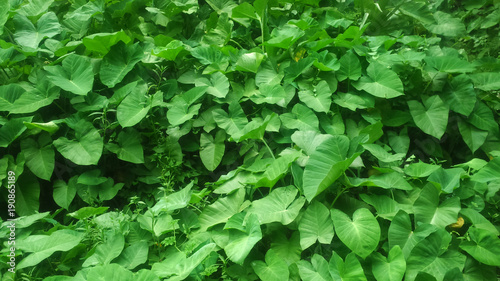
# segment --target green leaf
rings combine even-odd
[[[330,244],[334,236],[333,224],[330,218],[330,214],[327,208],[321,203],[314,201],[310,204],[300,220],[299,224],[300,240],[301,248],[304,250],[311,246],[317,241],[323,244]]]
[[[440,11],[436,11],[433,15],[436,22],[435,24],[423,25],[431,32],[440,35],[451,37],[457,37],[463,35],[466,31],[464,23],[458,18],[455,18],[451,15]]]
[[[265,46],[269,46],[278,47],[284,49],[288,49],[299,39],[306,33],[296,26],[288,23],[280,27],[275,28],[271,33],[271,37],[266,43],[265,41]]]
[[[457,197],[452,197],[439,204],[439,196],[438,189],[431,184],[427,184],[422,190],[419,197],[414,205],[415,217],[416,222],[423,223],[428,223],[436,226],[440,228],[444,228],[448,225],[456,222],[460,209],[460,199]]]
[[[185,49],[184,45],[181,41],[177,40],[171,40],[166,46],[155,49],[152,52],[153,55],[164,58],[168,60],[175,61],[175,60],[179,54],[180,53]]]
[[[137,131],[133,129],[129,129],[119,133],[117,139],[118,144],[113,144],[109,143],[105,147],[114,153],[116,153],[118,158],[125,161],[137,164],[144,163],[144,155],[143,148],[141,144],[141,139],[140,135]]]
[[[130,127],[135,125],[141,121],[147,114],[151,108],[152,104],[151,98],[146,96],[147,90],[145,83],[141,85],[128,94],[119,105],[117,108],[117,117],[118,121],[122,127]]]
[[[331,209],[331,215],[337,236],[345,245],[355,253],[364,259],[369,255],[377,248],[380,238],[381,232],[379,224],[371,212],[365,208],[360,208],[354,212],[352,221],[343,211],[335,209]]]
[[[170,214],[174,211],[180,209],[187,207],[191,199],[193,192],[192,193],[193,181],[181,190],[170,194],[165,197],[160,198],[156,204],[150,210],[156,215],[162,212],[166,212]]]
[[[257,72],[262,61],[264,59],[264,55],[260,53],[254,52],[250,52],[252,53],[247,53],[240,56],[237,61],[235,65],[237,70],[241,71],[257,73]],[[241,6],[244,4],[248,4],[248,6],[254,8],[247,3],[245,2],[240,5]]]
[[[122,251],[124,247],[125,241],[123,234],[119,232],[108,231],[105,235],[105,239],[103,243],[96,246],[94,254],[87,258],[81,267],[87,267],[97,265],[106,265],[110,263],[114,259],[119,256]]]
[[[0,147],[7,147],[23,133],[27,129],[23,122],[31,122],[33,116],[29,117],[21,117],[13,118],[8,121],[0,127]]]
[[[287,186],[274,189],[269,195],[261,199],[253,201],[251,206],[248,212],[257,215],[260,224],[265,224],[273,222],[279,222],[284,225],[287,225],[294,221],[305,202],[305,198],[302,197],[296,198],[298,191],[294,186]]]
[[[330,135],[324,134],[320,134],[315,131],[295,131],[291,136],[292,141],[309,156],[316,150],[319,145],[327,139],[332,137]]]
[[[68,251],[77,246],[84,237],[84,233],[66,229],[58,230],[48,235],[31,235],[23,239],[16,244],[18,248],[25,252],[31,253],[23,258],[15,268],[20,269],[36,265],[52,255],[54,253],[58,251]]]
[[[408,190],[413,190],[413,188],[406,180],[402,175],[397,172],[392,172],[388,173],[385,173],[377,175],[370,176],[369,180],[376,186],[382,187],[382,188],[386,189],[390,189],[395,188],[393,189]]]
[[[121,41],[126,44],[130,43],[131,39],[123,30],[118,32],[110,33],[97,33],[89,35],[82,39],[82,42],[88,51],[92,51],[97,52],[103,55],[105,55],[110,51],[112,46]]]
[[[50,133],[51,134],[55,133],[59,128],[59,126],[55,123],[51,121],[46,123],[31,122],[29,123],[25,122],[24,125],[29,129],[39,129]]]
[[[470,115],[469,114],[468,122],[473,125],[479,129],[489,131],[494,131],[498,132],[499,124],[496,122],[491,109],[483,103],[478,100],[475,105],[474,109]]]
[[[411,100],[407,102],[413,119],[416,125],[425,133],[440,139],[443,135],[445,133],[448,122],[448,115],[449,109],[438,96],[432,96],[424,100],[423,106],[419,101]]]
[[[27,173],[23,173],[17,180],[16,185],[16,200],[15,204],[16,208],[16,213],[20,216],[25,216],[34,214],[39,211],[40,199],[40,186],[38,180],[31,174]]]
[[[226,136],[225,132],[221,130],[216,132],[215,140],[211,135],[206,133],[202,133],[200,137],[200,157],[204,165],[209,171],[213,171],[217,168],[221,161],[225,151],[225,143],[224,143]]]
[[[21,140],[21,150],[24,155],[25,161],[26,159],[26,164],[34,174],[38,177],[49,181],[53,172],[55,164],[55,153],[52,147],[48,143],[52,140],[48,136],[40,137],[38,143],[34,140],[30,138]]]
[[[225,75],[220,72],[216,72],[211,74],[209,78],[202,77],[195,80],[195,86],[198,87],[204,87],[204,86],[208,87],[206,91],[207,93],[219,98],[225,98],[229,91],[229,80]]]
[[[471,179],[474,181],[481,182],[486,183],[484,182],[489,182],[493,181],[500,180],[500,174],[497,172],[500,171],[500,157],[497,157],[488,162],[488,164],[481,169],[477,173],[473,175]]]
[[[235,192],[227,196],[228,197],[218,199],[216,202],[206,207],[199,216],[200,228],[203,231],[210,227],[220,223],[225,223],[232,216],[240,211],[239,209],[242,204],[244,200],[245,193],[244,189],[240,189]]]
[[[113,88],[116,84],[120,83],[123,79],[144,56],[143,48],[137,43],[133,45],[127,45],[121,41],[111,47],[110,51],[105,55],[102,61],[99,73],[100,75],[101,82],[110,88]]]
[[[167,106],[169,109],[167,113],[167,117],[171,125],[175,126],[180,125],[191,119],[194,115],[198,114],[201,104],[191,105],[194,103],[202,97],[203,97],[206,91],[207,91],[207,87],[203,86],[204,87],[195,87],[180,95],[175,96]]]
[[[358,80],[361,76],[361,65],[359,60],[357,56],[351,51],[349,51],[339,59],[340,67],[336,74],[338,81],[342,81],[348,78],[349,79],[354,81]]]
[[[331,102],[332,102],[331,98],[332,92],[328,84],[325,80],[321,80],[318,84],[310,89],[306,89],[299,91],[299,99],[309,107],[317,112],[324,112],[326,113],[330,111]]]
[[[265,103],[270,104],[276,104],[282,107],[286,107],[287,94],[284,88],[279,84],[261,84],[259,87],[259,92],[255,95],[251,96],[250,99],[257,104],[261,104]]]
[[[24,94],[26,90],[19,84],[7,84],[9,85],[4,85],[0,86],[0,111],[9,111],[14,110],[15,106],[14,105],[17,100]]]
[[[487,265],[499,267],[500,265],[500,239],[489,231],[484,229],[472,227],[473,228],[469,228],[468,233],[472,241],[463,240],[460,244],[460,248],[468,253],[478,261]]]
[[[358,90],[363,90],[377,97],[389,99],[399,96],[404,95],[404,90],[403,85],[397,74],[393,71],[379,64],[374,62],[369,65],[367,69],[367,74],[369,78],[365,77],[362,78],[357,82],[353,84]]]
[[[75,127],[75,139],[70,140],[65,137],[61,137],[54,141],[53,143],[57,150],[66,158],[79,165],[96,165],[98,162],[101,156],[103,148],[103,140],[98,131],[93,127],[92,123],[81,120]]]
[[[277,255],[273,249],[267,251],[265,258],[265,263],[261,261],[253,261],[251,264],[252,267],[261,280],[266,281],[289,281],[289,272],[287,263],[283,259]]]
[[[441,96],[443,102],[449,105],[450,109],[455,112],[462,114],[466,116],[469,116],[473,110],[476,100],[476,95],[472,84],[470,80],[467,76],[463,74],[453,78],[449,85],[445,90]]]
[[[441,166],[430,164],[428,164],[423,162],[420,162],[416,163],[412,163],[407,166],[404,168],[404,172],[408,175],[412,177],[426,177],[433,173],[435,171],[441,168],[439,167]]]
[[[496,72],[486,72],[482,73],[478,73],[472,74],[470,76],[473,82],[475,87],[480,89],[484,91],[499,90],[500,88],[500,74]]]
[[[51,38],[61,33],[62,29],[57,17],[54,12],[47,12],[42,15],[37,21],[36,26],[25,16],[17,13],[14,17],[14,23],[16,32],[14,34],[14,38],[17,43],[23,47],[31,49],[37,49],[41,41],[45,38]]]
[[[65,182],[61,180],[56,180],[53,185],[54,188],[53,193],[53,198],[56,203],[56,204],[65,209],[68,210],[70,205],[74,198],[76,194],[76,177],[74,177],[69,180],[68,184]]]
[[[402,159],[407,154],[403,153],[391,154],[379,145],[377,144],[363,144],[362,146],[367,150],[380,161],[388,163],[402,160]]]
[[[343,135],[337,135],[322,142],[311,155],[306,165],[303,178],[304,178],[303,187],[305,196],[309,202],[317,195],[326,189],[336,181],[344,172],[358,155],[354,155],[347,159],[347,152],[349,148],[349,139]]]
[[[68,91],[78,95],[85,95],[92,90],[94,75],[91,63],[90,58],[73,54],[71,54],[62,61],[62,66],[57,65],[44,67],[44,68],[48,73],[47,78],[55,85],[66,91]]]
[[[261,229],[257,215],[253,214],[249,214],[243,222],[243,216],[239,216],[242,218],[239,222],[239,229],[233,229],[225,230],[228,236],[228,243],[223,247],[229,259],[234,262],[238,264],[242,264],[256,243],[262,239],[262,234]]]
[[[437,71],[451,73],[464,73],[473,72],[475,68],[468,62],[460,59],[454,56],[428,56],[424,59],[428,66],[437,70]]]
[[[318,131],[319,121],[315,113],[309,108],[299,103],[295,104],[290,113],[286,113],[279,115],[283,125],[287,128],[292,129],[297,129],[301,131]]]
[[[373,108],[375,105],[375,101],[374,97],[363,92],[357,93],[355,94],[351,93],[347,93],[337,92],[333,97],[335,103],[342,107],[350,109],[352,111],[356,111],[356,109],[360,109]]]
[[[147,241],[139,241],[125,248],[121,254],[116,258],[115,262],[128,269],[132,270],[138,266],[147,262],[149,249]]]
[[[20,96],[18,96],[14,103],[11,107],[7,109],[11,113],[29,113],[34,112],[41,108],[46,106],[52,104],[53,101],[59,97],[59,88],[51,84],[47,79],[43,79],[41,82],[37,83],[36,87],[26,87],[23,94]],[[2,98],[0,93],[0,95],[0,101]]]
[[[300,260],[297,264],[299,271],[300,276],[302,280],[307,281],[333,281],[333,280],[329,272],[328,264],[326,260],[321,256],[317,254],[314,254],[311,259],[311,263],[304,260]]]
[[[359,261],[354,252],[349,253],[346,257],[344,262],[340,256],[334,251],[329,263],[329,271],[334,280],[357,281],[365,281],[367,280],[362,267]]]
[[[109,208],[110,207],[96,207],[98,208],[92,207],[83,207],[76,211],[68,214],[68,216],[81,220],[98,215],[105,213]]]
[[[433,183],[442,191],[446,193],[452,193],[454,189],[460,187],[460,176],[466,172],[460,168],[454,168],[448,169],[440,168],[434,172],[429,176],[428,181]]]
[[[389,197],[384,195],[364,194],[360,194],[360,198],[365,202],[370,205],[374,207],[377,212],[378,216],[388,220],[392,220],[396,214],[400,209],[399,205],[396,201]]]
[[[397,244],[396,246],[392,247],[388,254],[387,258],[383,256],[379,253],[374,253],[373,257],[372,271],[375,277],[379,281],[395,281],[402,280],[406,269],[406,261],[401,249]]]

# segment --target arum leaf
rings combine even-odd
[[[424,101],[424,106],[419,101],[411,100],[407,102],[413,119],[418,127],[424,132],[439,139],[442,137],[446,129],[448,122],[448,115],[449,109],[438,96],[431,96]]]
[[[404,90],[403,85],[397,74],[393,71],[383,66],[378,63],[371,63],[367,69],[367,73],[369,78],[365,77],[362,78],[357,82],[353,84],[358,90],[363,90],[377,97],[389,99],[399,96],[404,95]]]
[[[103,147],[103,140],[96,129],[95,129],[91,123],[81,120],[75,128],[75,139],[70,140],[65,137],[61,137],[53,142],[54,145],[59,152],[66,158],[79,165],[96,165],[101,156]]]
[[[204,86],[208,87],[206,91],[210,94],[216,97],[221,98],[225,98],[228,93],[229,89],[229,83],[228,79],[225,75],[220,72],[216,72],[211,75],[209,79],[204,77],[199,78],[195,80],[195,86],[198,87],[204,87]]]
[[[441,72],[454,73],[465,73],[474,71],[474,67],[468,62],[460,59],[458,57],[450,56],[428,56],[424,59],[428,66],[433,68]]]
[[[57,17],[54,12],[47,12],[42,15],[37,21],[36,26],[25,16],[17,13],[14,17],[14,23],[16,32],[14,34],[14,40],[22,46],[33,49],[37,49],[41,41],[45,38],[51,38],[58,34],[60,34],[62,29]]]
[[[298,191],[294,186],[288,186],[275,189],[266,197],[252,202],[252,205],[248,212],[251,213],[256,214],[261,224],[265,224],[273,222],[280,222],[284,225],[290,224],[297,216],[305,201],[303,197],[296,198]]]
[[[214,203],[206,207],[202,212],[199,217],[200,224],[201,230],[205,230],[210,227],[217,224],[227,222],[228,219],[240,211],[239,209],[244,199],[245,193],[244,189],[239,189],[239,190],[224,198],[220,198]]]
[[[311,263],[304,260],[300,260],[297,264],[299,271],[300,276],[302,280],[307,281],[333,281],[333,280],[329,272],[328,265],[327,261],[321,256],[315,253],[311,259]]]
[[[391,172],[389,173],[385,173],[383,174],[370,176],[369,180],[376,186],[383,187],[381,188],[388,189],[392,189],[390,188],[405,190],[412,190],[413,188],[406,180],[402,175],[396,172]]]
[[[484,91],[499,90],[500,88],[500,74],[496,72],[485,72],[483,73],[479,73],[471,74],[472,81],[474,82],[474,86]]]
[[[247,118],[241,107],[237,102],[234,102],[229,105],[229,114],[224,111],[225,110],[220,109],[216,109],[212,111],[213,116],[215,121],[219,127],[223,129],[234,139],[239,139],[242,135],[242,131],[248,122]]]
[[[357,56],[351,51],[349,51],[343,56],[339,59],[340,67],[339,69],[336,73],[338,81],[342,81],[348,78],[348,79],[356,81],[357,80],[361,77],[361,65],[359,60]]]
[[[325,80],[321,80],[317,85],[312,87],[312,89],[306,89],[299,91],[299,99],[309,107],[317,112],[323,112],[327,113],[330,109],[331,103],[331,98],[332,92],[328,84]]]
[[[142,85],[138,87],[126,96],[122,101],[117,108],[117,117],[118,121],[122,127],[130,127],[135,125],[141,121],[145,117],[149,111],[151,107],[151,99],[146,96],[147,89],[145,84],[140,84]]]
[[[78,95],[86,95],[92,88],[94,79],[93,75],[92,66],[89,58],[73,54],[71,54],[62,61],[62,66],[49,66],[43,68],[49,73],[48,77],[51,82],[62,89]]]
[[[68,184],[61,180],[56,180],[53,185],[54,186],[53,195],[54,201],[61,207],[67,210],[68,210],[70,205],[74,198],[76,194],[76,181],[77,179],[78,178],[74,177],[69,180]]]
[[[114,153],[117,154],[118,158],[124,161],[139,164],[144,162],[143,148],[141,144],[141,140],[140,135],[135,129],[131,129],[124,131],[120,132],[116,140],[117,140],[118,144],[114,144],[110,143],[105,147]]]
[[[124,31],[120,31],[112,33],[97,33],[89,35],[82,39],[82,41],[87,50],[97,52],[103,55],[105,55],[110,51],[112,46],[121,41],[126,44],[130,43],[131,39]]]
[[[200,137],[200,157],[205,167],[210,171],[214,171],[220,163],[224,154],[225,149],[225,145],[224,143],[226,135],[224,131],[220,130],[216,134],[215,139],[210,135],[206,133],[202,133]]]
[[[240,56],[235,65],[237,70],[249,72],[257,73],[258,70],[261,63],[264,58],[264,55],[260,53],[252,52],[251,53],[247,53]],[[252,6],[245,2],[241,4],[247,4],[249,5],[248,6],[253,8]]]
[[[297,103],[292,109],[291,113],[285,113],[280,115],[280,119],[285,127],[291,129],[297,129],[301,131],[318,131],[319,121],[316,115],[312,110],[305,106],[299,103]]]
[[[266,281],[289,281],[289,272],[287,263],[283,259],[277,255],[273,249],[267,251],[265,258],[265,263],[261,261],[253,261],[251,264],[252,267],[261,280]]]
[[[334,251],[329,263],[329,271],[334,280],[356,281],[365,281],[367,280],[362,267],[354,252],[349,253],[346,257],[344,262],[340,256]]]
[[[484,182],[482,183],[498,180],[500,179],[500,174],[497,172],[500,171],[500,157],[497,157],[488,162],[488,164],[481,169],[477,173],[473,175],[471,179],[478,182]]]
[[[440,11],[436,11],[433,15],[436,22],[435,24],[426,25],[425,27],[431,32],[433,33],[450,37],[457,37],[465,34],[466,30],[464,25],[461,19],[452,17],[451,15]]]
[[[445,169],[441,168],[431,174],[428,179],[429,182],[435,183],[436,187],[437,185],[441,191],[448,193],[452,193],[454,189],[460,187],[460,178],[463,173],[464,175],[464,170],[460,168]]]
[[[458,197],[452,197],[439,204],[439,194],[437,188],[431,184],[427,184],[422,190],[419,197],[414,205],[415,217],[416,222],[432,224],[440,228],[444,228],[448,225],[457,221],[458,213],[460,210],[460,201]]]
[[[301,246],[304,251],[306,249],[318,241],[323,244],[330,244],[333,238],[334,234],[333,224],[330,218],[329,210],[321,203],[314,201],[307,209],[304,213],[299,223],[300,241]]]
[[[149,247],[147,241],[139,241],[133,244],[132,244],[124,249],[122,253],[116,259],[116,263],[128,269],[132,270],[139,265],[143,264],[147,261],[148,257]]]
[[[144,52],[141,46],[137,43],[133,45],[127,45],[121,41],[111,47],[110,51],[104,56],[99,72],[102,83],[111,88],[122,81],[123,79],[144,56]]]
[[[404,153],[390,154],[379,145],[375,144],[363,144],[363,147],[367,150],[380,161],[388,163],[402,160],[402,159],[406,154]]]
[[[345,245],[355,253],[364,259],[374,251],[378,245],[381,232],[379,224],[371,212],[365,208],[360,208],[354,212],[352,220],[344,213],[340,210],[334,209],[331,210],[331,215],[337,236]]]
[[[34,140],[29,138],[21,140],[21,150],[24,155],[25,161],[26,159],[26,164],[34,174],[38,177],[46,180],[50,180],[52,174],[55,166],[55,153],[53,149],[49,144],[51,140],[50,137],[40,137],[38,143]]]
[[[404,168],[404,172],[408,175],[412,177],[426,177],[428,176],[440,168],[440,166],[421,162],[417,162],[419,163],[414,163],[410,164]]]
[[[398,281],[403,279],[404,274],[406,270],[406,261],[401,249],[397,244],[390,250],[387,258],[383,256],[379,253],[374,253],[373,258],[372,271],[375,277],[379,281]]]
[[[453,78],[453,79],[449,85],[441,96],[444,102],[449,105],[451,110],[464,115],[469,116],[473,110],[476,100],[476,95],[472,84],[470,80],[467,76],[463,74]]]
[[[459,247],[468,253],[478,261],[487,265],[499,267],[500,265],[500,239],[489,231],[484,229],[477,228],[471,227],[473,228],[469,228],[468,233],[472,241],[463,240]]]

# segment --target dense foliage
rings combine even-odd
[[[0,2],[0,161],[2,237],[9,237],[9,181],[15,177],[15,210],[19,217],[15,224],[15,273],[9,272],[10,240],[1,239],[1,280],[89,281],[218,280],[310,281],[357,280],[496,280],[500,274],[500,135],[499,131],[500,89],[500,0],[256,0],[251,2],[228,0],[9,0]]]

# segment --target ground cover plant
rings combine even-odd
[[[500,2],[496,0],[297,0],[256,0],[251,2],[230,0],[9,0],[0,2],[0,148],[1,280],[89,281],[166,280],[326,280],[439,280],[498,280],[500,273],[500,144],[499,121],[500,99]]]

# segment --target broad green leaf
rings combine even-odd
[[[449,109],[438,96],[432,96],[424,100],[423,106],[419,101],[411,100],[407,102],[413,119],[416,125],[424,132],[439,139],[442,137],[446,130],[448,122],[448,117]]]
[[[123,79],[144,56],[144,52],[142,46],[137,43],[133,45],[127,45],[121,41],[111,47],[110,51],[105,55],[102,61],[99,72],[101,82],[110,88],[113,88],[116,84],[120,83]]]
[[[181,41],[177,40],[171,40],[166,46],[157,48],[153,50],[152,54],[156,56],[164,58],[168,60],[175,61],[176,57],[185,49],[184,45]]]
[[[500,180],[500,174],[497,172],[500,171],[500,157],[497,157],[488,162],[488,164],[481,169],[477,173],[473,175],[471,179],[474,181],[481,182],[486,183],[484,182],[489,182],[493,181]]]
[[[109,208],[110,207],[83,207],[76,211],[68,214],[68,216],[81,220],[84,219],[98,215],[105,213]]]
[[[435,22],[429,7],[431,6],[424,2],[410,1],[412,2],[405,2],[401,5],[400,9],[402,13],[420,21],[424,26],[426,26]]]
[[[308,207],[301,218],[299,223],[300,241],[301,246],[303,250],[307,249],[317,241],[323,244],[330,244],[333,238],[334,234],[333,224],[330,218],[330,214],[327,208],[321,203],[317,201],[313,201]]]
[[[393,98],[399,96],[404,95],[404,91],[403,84],[397,74],[393,71],[376,62],[374,62],[369,65],[367,69],[367,73],[368,77],[363,77],[357,82],[353,85],[359,90],[363,90],[374,96],[387,99]]]
[[[133,163],[137,164],[144,163],[143,148],[141,144],[141,138],[137,131],[132,129],[120,132],[117,139],[118,145],[112,149],[110,149],[112,152],[116,153],[119,159]],[[108,149],[110,148],[107,146]]]
[[[24,125],[29,129],[39,129],[50,133],[51,134],[55,133],[59,128],[59,126],[55,123],[52,121],[46,123],[30,122],[31,123],[25,122]]]
[[[240,189],[235,192],[227,196],[228,197],[218,199],[216,202],[206,207],[202,212],[199,217],[200,225],[200,229],[203,231],[210,227],[220,223],[225,223],[232,216],[240,211],[239,209],[242,204],[244,200],[245,193],[244,189]]]
[[[327,139],[331,138],[331,135],[324,134],[320,134],[315,131],[295,131],[291,136],[292,141],[309,156],[316,150],[319,145]]]
[[[147,90],[146,85],[142,84],[142,85],[138,87],[127,95],[119,105],[117,108],[117,117],[118,121],[122,127],[130,127],[135,125],[141,121],[147,114],[152,106],[150,97],[146,96]]]
[[[475,103],[476,99],[476,94],[474,90],[473,86],[470,80],[467,76],[463,74],[453,78],[448,87],[446,87],[441,97],[444,102],[449,105],[450,109],[455,112],[468,116],[470,115],[474,108]]]
[[[271,37],[264,45],[269,46],[278,47],[284,49],[288,49],[299,39],[306,33],[296,26],[288,23],[280,27],[275,28],[271,33]]]
[[[455,18],[451,15],[440,11],[436,11],[433,15],[436,22],[435,24],[424,25],[430,32],[440,35],[451,37],[457,37],[462,35],[466,32],[464,24],[459,18]]]
[[[327,261],[321,256],[317,254],[314,254],[311,259],[311,263],[305,260],[300,260],[297,264],[301,280],[308,281],[333,281],[329,271],[329,267]]]
[[[140,241],[125,248],[118,258],[115,260],[117,264],[119,264],[124,267],[131,270],[140,265],[146,262],[148,258],[149,247],[146,241]]]
[[[52,83],[66,91],[68,91],[78,95],[85,95],[92,90],[94,75],[91,63],[90,58],[73,54],[71,54],[62,61],[62,66],[57,65],[55,66],[47,66],[43,68],[49,73],[47,76]]]
[[[318,84],[312,87],[312,89],[306,89],[299,91],[299,99],[309,107],[317,112],[324,112],[326,113],[330,111],[331,102],[332,102],[331,98],[332,92],[328,84],[325,80],[321,80]]]
[[[0,111],[10,111],[14,109],[15,108],[14,103],[27,91],[19,84],[7,84],[9,85],[4,85],[0,86]]]
[[[405,155],[407,154],[403,153],[392,154],[388,152],[378,144],[363,144],[362,146],[367,150],[380,161],[388,163],[402,160]]]
[[[56,203],[61,207],[67,210],[68,210],[70,205],[74,198],[76,194],[76,177],[70,179],[67,185],[65,181],[60,180],[56,180],[53,185],[53,198]]]
[[[86,272],[86,280],[105,281],[129,281],[136,280],[132,272],[127,270],[121,266],[117,264],[113,263],[114,264],[101,265],[89,268]]]
[[[282,259],[286,262],[288,266],[292,265],[300,260],[302,250],[300,246],[299,237],[299,233],[295,230],[289,239],[286,234],[282,231],[276,231],[272,237],[271,249]]]
[[[496,236],[500,235],[500,231],[494,226],[492,222],[491,222],[478,212],[475,210],[471,208],[465,208],[460,211],[460,214],[464,216],[467,220],[471,222],[475,228],[480,229],[486,230],[487,231],[491,234]]]
[[[362,267],[359,261],[354,252],[350,252],[346,257],[344,262],[340,256],[334,251],[329,263],[329,271],[334,280],[353,281],[365,281],[367,280]]]
[[[347,158],[347,152],[349,149],[349,139],[345,136],[336,135],[331,138],[327,139],[320,144],[315,151],[311,154],[304,171],[304,183],[303,181],[304,194],[309,202],[317,195],[326,189],[336,181],[344,172],[352,162],[357,155]]]
[[[360,194],[360,198],[365,202],[375,208],[378,216],[391,221],[400,209],[399,205],[396,201],[389,197],[385,195],[365,194]]]
[[[261,199],[253,201],[251,206],[248,212],[257,215],[260,224],[265,224],[273,222],[279,222],[284,225],[287,225],[294,221],[305,202],[305,198],[302,197],[296,198],[298,191],[294,186],[287,186],[274,189],[269,195]]]
[[[392,247],[388,254],[387,258],[383,256],[379,253],[374,253],[372,257],[373,258],[372,271],[377,281],[395,281],[402,280],[406,269],[406,261],[401,249],[397,244],[396,246]]]
[[[223,129],[234,139],[239,139],[242,135],[242,131],[248,122],[247,118],[241,107],[237,102],[234,102],[229,105],[229,114],[224,111],[225,110],[219,109],[213,110],[212,113],[215,121],[219,127]]]
[[[303,73],[310,69],[310,67],[314,64],[315,60],[314,58],[310,57],[304,57],[306,58],[302,58],[297,61],[291,62],[289,66],[285,69],[285,75],[284,79],[285,83],[290,83],[292,82]],[[277,78],[272,76],[275,76],[273,75],[272,75],[271,78]],[[289,47],[290,46],[285,47],[288,49]]]
[[[81,266],[86,267],[97,265],[106,265],[110,263],[114,259],[119,256],[122,251],[124,247],[125,241],[123,234],[118,232],[107,231],[105,235],[105,239],[103,243],[96,246],[94,254],[87,258]]]
[[[38,180],[34,176],[30,174],[25,172],[17,179],[16,186],[16,195],[15,199],[16,213],[20,216],[25,216],[34,214],[39,211],[40,199],[40,186]]]
[[[489,231],[484,229],[472,227],[473,228],[469,228],[468,233],[472,241],[463,240],[460,244],[460,248],[468,253],[478,261],[487,265],[499,267],[500,265],[500,239]]]
[[[460,187],[460,176],[466,172],[460,168],[454,168],[448,169],[440,168],[434,172],[429,176],[428,181],[433,183],[442,191],[446,193],[452,193],[454,189]]]
[[[31,49],[37,49],[41,41],[45,38],[51,38],[56,35],[61,33],[62,29],[57,17],[54,12],[47,12],[42,15],[37,21],[36,26],[25,16],[17,13],[14,17],[14,21],[15,29],[14,38],[17,43],[23,47]]]
[[[469,115],[468,120],[469,123],[482,130],[498,132],[499,128],[498,122],[496,122],[491,109],[486,105],[483,102],[477,101],[473,110],[471,114]]]
[[[193,186],[193,181],[181,190],[161,198],[158,201],[150,210],[156,215],[163,211],[171,214],[173,211],[187,207],[190,201],[192,196],[192,192],[191,190]]]
[[[337,78],[340,82],[346,79],[357,81],[361,76],[361,66],[360,62],[358,58],[354,52],[350,51],[343,56],[339,59],[340,67],[338,71],[336,73]]]
[[[4,30],[4,27],[6,22],[9,18],[10,5],[10,1],[2,1],[4,2],[0,2],[0,35],[2,35]]]
[[[49,144],[51,140],[50,137],[44,136],[46,137],[40,137],[38,142],[30,138],[21,140],[21,150],[24,155],[26,162],[26,166],[28,166],[33,173],[38,177],[49,181],[53,172],[55,164],[55,153],[53,149]]]
[[[469,62],[462,60],[457,57],[451,56],[428,56],[424,59],[428,66],[433,68],[440,72],[455,73],[464,73],[473,72],[474,68]]]
[[[486,72],[482,73],[479,73],[471,74],[471,78],[473,82],[475,87],[480,89],[484,91],[499,90],[500,88],[500,74],[496,72]]]
[[[200,157],[205,167],[210,171],[214,171],[220,163],[224,154],[225,150],[225,143],[224,143],[226,136],[225,132],[221,130],[216,132],[215,139],[210,135],[206,133],[202,133],[200,137]]]
[[[218,98],[225,98],[228,93],[229,89],[229,80],[225,75],[220,72],[216,72],[211,74],[209,78],[202,77],[195,80],[195,87],[207,87],[206,92]]]
[[[243,221],[244,215],[243,212],[237,219],[238,229],[232,229],[224,230],[223,236],[227,236],[227,244],[222,246],[229,259],[234,262],[241,265],[244,261],[257,242],[262,239],[262,234],[261,229],[257,215],[253,214],[249,214]]]
[[[23,258],[16,266],[17,269],[20,269],[39,264],[42,261],[51,256],[54,252],[61,251],[68,251],[72,249],[80,243],[84,236],[84,233],[66,229],[58,230],[48,235],[32,235],[27,237],[15,244],[20,249],[25,252],[31,253]]]
[[[419,197],[414,205],[415,219],[417,223],[428,223],[436,226],[440,228],[444,228],[448,225],[456,222],[460,208],[460,199],[457,197],[452,197],[439,204],[439,195],[438,190],[433,184],[427,184],[422,190]]]
[[[441,230],[431,234],[414,248],[410,256],[407,260],[407,271],[405,276],[405,280],[413,281],[419,272],[424,272],[429,274],[434,277],[439,281],[443,281],[444,277],[448,271],[456,267],[461,271],[464,267],[466,256],[457,251],[452,249],[448,249],[451,238],[450,234],[443,230]]]
[[[342,107],[350,109],[351,111],[355,111],[358,109],[362,109],[371,108],[375,106],[375,98],[371,95],[362,92],[354,94],[352,93],[347,93],[337,92],[333,97],[335,103]]]
[[[297,160],[302,154],[295,150],[284,150],[281,156],[273,161],[267,168],[255,185],[255,188],[262,187],[262,186],[271,188],[283,177],[288,173],[289,169],[293,162]]]
[[[251,264],[252,267],[261,280],[266,281],[289,281],[289,272],[287,263],[280,257],[276,254],[274,250],[271,249],[266,252],[265,258],[265,263],[259,260],[257,261],[253,261]]]
[[[410,146],[410,139],[408,135],[407,128],[405,128],[401,130],[399,134],[393,131],[389,131],[387,132],[389,139],[389,143],[391,147],[395,152],[407,154],[408,151]]]
[[[95,33],[85,37],[82,41],[87,50],[97,52],[103,55],[105,55],[110,51],[111,47],[120,41],[126,44],[130,43],[131,39],[123,30],[118,32],[110,33]]]
[[[364,259],[376,249],[380,240],[381,231],[378,222],[370,211],[365,208],[360,208],[355,211],[352,219],[342,211],[335,209],[331,209],[331,215],[337,236],[345,245],[355,253]]]
[[[75,126],[75,139],[69,139],[65,137],[61,137],[54,141],[53,143],[57,150],[66,158],[79,165],[96,165],[98,162],[101,156],[103,148],[103,140],[99,133],[91,123],[82,120]]]
[[[264,58],[264,55],[260,53],[254,52],[250,52],[252,53],[247,53],[240,56],[237,61],[235,65],[236,66],[236,70],[250,72],[257,73],[258,70],[261,63]],[[248,3],[245,2],[240,5],[247,4],[250,6]]]
[[[279,115],[282,122],[283,126],[290,129],[297,129],[301,131],[318,131],[319,121],[315,113],[309,108],[299,103],[295,104],[290,113],[286,113]]]
[[[35,17],[43,13],[47,12],[49,6],[55,1],[51,0],[46,1],[44,0],[30,0],[28,4],[24,5],[23,5],[19,11],[19,13],[24,15],[28,17]]]
[[[404,168],[404,172],[408,175],[412,177],[426,177],[430,175],[437,170],[440,169],[440,166],[426,163],[422,162],[417,162],[419,163],[412,163],[407,166]]]
[[[404,211],[400,210],[393,219],[389,227],[388,233],[389,247],[392,248],[398,245],[402,250],[403,255],[407,259],[410,255],[410,254],[413,249],[418,243],[437,230],[435,226],[428,224],[424,224],[417,226],[415,230],[413,230],[409,215]]]
[[[270,104],[276,104],[282,107],[286,107],[287,94],[284,88],[279,84],[261,84],[259,87],[259,92],[255,95],[251,96],[250,99],[257,104],[261,104],[265,103]]]
[[[30,117],[21,117],[13,118],[8,121],[0,127],[0,147],[7,147],[23,133],[27,129],[23,122],[32,122],[33,116]]]

